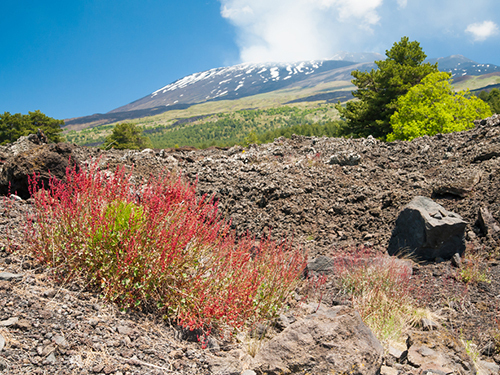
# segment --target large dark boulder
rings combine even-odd
[[[465,228],[467,223],[457,214],[448,211],[443,207],[433,201],[429,198],[421,196],[417,196],[401,211],[396,221],[396,224],[389,242],[388,251],[389,255],[406,255],[419,260],[435,260],[436,258],[451,259],[455,253],[463,254],[465,250]]]
[[[0,173],[0,194],[4,195],[10,193],[15,194],[25,199],[30,198],[29,183],[29,178],[35,174],[39,175],[39,181],[47,188],[51,176],[60,179],[65,179],[66,169],[70,165],[78,167],[79,163],[72,155],[73,148],[72,144],[62,143],[57,144],[43,145],[36,146],[25,151],[12,156],[6,160]]]

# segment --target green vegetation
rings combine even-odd
[[[37,110],[26,115],[19,113],[12,115],[7,111],[0,115],[0,144],[4,144],[11,143],[17,140],[19,137],[37,133],[38,129],[42,130],[48,139],[53,142],[60,142],[64,140],[60,135],[62,131],[61,126],[64,126],[64,121],[55,119],[47,116],[38,110]]]
[[[474,127],[473,120],[490,116],[491,112],[488,105],[473,95],[468,91],[454,92],[450,82],[451,74],[442,72],[428,74],[420,83],[414,86],[404,95],[400,96],[396,102],[396,112],[391,116],[390,121],[393,132],[387,136],[387,141],[402,140],[409,140],[426,135],[434,135],[440,133],[448,133],[466,130]]]
[[[250,109],[179,118],[162,123],[162,115],[144,119],[134,127],[142,130],[150,139],[154,148],[166,148],[180,146],[193,146],[199,148],[205,148],[211,146],[231,146],[239,144],[259,143],[285,134],[271,133],[278,129],[294,129],[294,134],[315,135],[326,135],[326,131],[331,133],[331,124],[338,116],[333,104],[309,104],[300,106],[289,106],[273,107],[265,109]],[[105,125],[78,131],[69,131],[66,135],[69,141],[79,144],[96,145],[103,142],[113,129],[113,125]]]
[[[490,107],[492,112],[498,114],[500,114],[500,90],[496,88],[494,88],[489,92],[485,91],[481,91],[479,94],[479,98],[486,102]]]
[[[105,149],[111,148],[122,149],[141,149],[153,147],[149,138],[141,135],[143,131],[134,124],[130,123],[121,123],[123,124],[118,124],[112,129],[112,134],[106,137],[106,141],[104,144]]]
[[[410,88],[416,85],[427,75],[438,71],[437,64],[422,63],[427,58],[417,41],[410,42],[407,37],[403,37],[399,43],[394,43],[393,47],[386,54],[386,60],[376,61],[377,69],[369,72],[355,71],[351,73],[354,78],[352,82],[358,89],[352,93],[359,100],[347,102],[344,108],[339,103],[336,107],[346,121],[346,125],[342,130],[342,135],[353,135],[359,137],[373,136],[383,140],[392,130],[389,120],[396,110],[396,102],[399,97],[406,94]]]
[[[78,280],[95,288],[107,299],[116,303],[122,308],[144,307],[149,310],[154,309],[167,318],[175,320],[186,328],[209,331],[213,328],[239,328],[275,317],[297,286],[306,263],[306,256],[299,250],[292,248],[290,241],[274,242],[268,238],[254,239],[250,234],[237,238],[229,223],[219,215],[216,204],[206,197],[199,198],[196,193],[196,186],[165,172],[146,181],[132,181],[132,176],[119,169],[110,175],[100,170],[97,163],[85,171],[67,170],[65,182],[52,179],[49,190],[32,191],[35,213],[26,237],[34,256],[43,264],[50,267],[59,280]],[[35,182],[32,187],[41,186]]]

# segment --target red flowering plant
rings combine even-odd
[[[94,165],[85,170],[67,169],[65,182],[52,178],[46,190],[41,189],[37,175],[31,181],[35,212],[30,224],[27,238],[37,259],[51,268],[59,279],[82,278],[98,289],[105,298],[125,308],[154,303],[166,317],[177,319],[180,324],[191,329],[209,330],[220,324],[236,327],[270,318],[278,312],[297,285],[306,263],[306,257],[302,251],[292,248],[290,241],[274,242],[269,237],[258,241],[250,235],[238,238],[230,228],[230,223],[218,215],[217,204],[205,196],[200,198],[196,194],[196,185],[166,172],[139,184],[133,183],[132,175],[119,168],[113,174]]]

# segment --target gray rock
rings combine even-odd
[[[380,370],[380,375],[398,375],[399,371],[400,370],[394,369],[396,368],[386,366],[382,366]]]
[[[12,317],[8,319],[3,321],[0,321],[0,327],[8,327],[12,326],[18,322],[19,320],[19,318],[17,317]]]
[[[58,336],[54,336],[53,341],[55,344],[63,348],[68,348],[69,346],[68,342],[66,340],[63,336],[57,335]]]
[[[500,371],[500,367],[497,363],[481,360],[477,363],[479,371],[478,373],[482,375],[495,375],[499,373]]]
[[[2,351],[5,346],[5,340],[2,334],[0,332],[0,352]]]
[[[330,257],[326,256],[319,256],[307,263],[307,270],[316,274],[331,274],[333,270],[335,263],[334,259]]]
[[[265,374],[299,373],[306,372],[314,374],[329,373],[347,373],[354,372],[359,375],[368,374],[374,374],[379,370],[382,363],[383,348],[378,340],[362,321],[358,313],[352,309],[345,307],[337,307],[335,308],[323,308],[312,314],[296,322],[266,343],[256,355],[253,362],[252,369],[258,373]]]
[[[494,236],[500,234],[500,226],[498,222],[494,218],[487,208],[483,207],[479,209],[478,216],[478,222],[482,231],[485,235],[489,235]]]
[[[455,253],[451,259],[451,263],[454,267],[459,268],[461,267],[461,258],[459,253]]]
[[[437,258],[450,259],[457,251],[461,256],[465,250],[465,239],[464,232],[467,223],[457,214],[448,211],[443,207],[433,201],[429,198],[421,196],[417,196],[400,212],[388,246],[388,253],[391,255],[406,255],[421,260],[434,260]]]
[[[24,275],[22,274],[15,274],[8,272],[0,272],[0,280],[9,281],[21,280]]]
[[[388,353],[388,354],[396,360],[400,360],[400,359],[403,354],[403,352],[402,351],[398,349],[393,347],[394,346],[389,346]]]
[[[52,365],[56,364],[56,358],[54,352],[51,352],[47,357],[44,362],[46,364]]]
[[[127,326],[118,326],[117,329],[118,332],[123,335],[131,335],[133,333],[133,329]]]
[[[462,342],[453,334],[444,329],[424,332],[420,331],[411,332],[407,340],[407,359],[409,364],[420,369],[422,374],[427,370],[432,370],[433,373],[454,373],[466,375],[476,373],[472,365],[472,361],[468,355]]]
[[[358,153],[354,152],[344,151],[346,152],[340,152],[335,154],[331,156],[328,162],[330,164],[337,164],[341,166],[352,166],[357,165],[360,163],[361,157]]]

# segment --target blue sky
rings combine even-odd
[[[61,119],[106,112],[140,98],[186,75],[217,67],[249,61],[286,61],[328,58],[341,51],[383,53],[403,36],[418,40],[429,58],[461,54],[478,62],[500,65],[500,2],[496,0],[341,0],[131,0],[113,1],[109,0],[33,1],[1,1],[2,21],[0,25],[0,112],[25,113],[38,109],[50,116]]]

